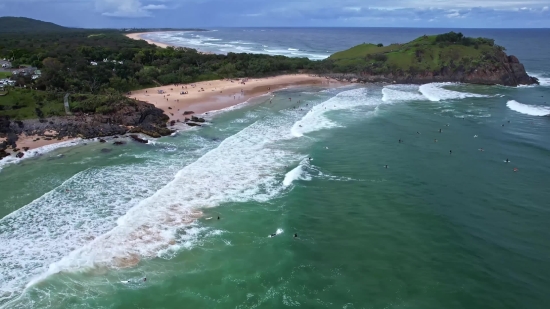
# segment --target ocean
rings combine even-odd
[[[122,147],[82,140],[45,150],[33,157],[0,164],[0,308],[452,308],[546,308],[550,300],[550,189],[550,141],[550,41],[550,30],[462,30],[468,36],[490,36],[521,60],[530,74],[540,78],[541,85],[516,88],[442,83],[419,85],[353,85],[329,89],[314,87],[290,88],[206,115],[211,124],[140,144],[130,142]],[[279,54],[317,58],[362,42],[390,43],[407,41],[420,35],[447,31],[438,29],[265,29],[214,29],[210,32],[155,34],[162,43],[189,45],[190,40],[210,51],[231,52],[249,44],[247,52],[260,52],[260,45]]]

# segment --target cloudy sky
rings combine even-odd
[[[374,27],[443,27],[488,28],[550,28],[550,0],[0,0],[0,16],[24,16],[54,22],[65,26],[84,27],[169,27],[275,26]]]

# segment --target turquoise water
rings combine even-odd
[[[211,125],[165,137],[146,145],[130,143],[120,147],[88,141],[5,166],[0,172],[0,292],[2,308],[468,308],[545,308],[550,299],[550,239],[549,179],[550,172],[549,117],[537,116],[550,108],[543,99],[550,96],[549,86],[518,88],[437,84],[426,85],[352,86],[335,89],[298,88],[277,92],[270,105],[268,96],[236,108],[209,114]]]

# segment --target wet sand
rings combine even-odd
[[[149,43],[150,44],[152,44],[162,48],[166,48],[173,45],[171,45],[165,44],[142,38],[141,35],[145,34],[147,32],[144,32],[140,33],[134,33],[124,35],[131,39],[138,40],[143,40]],[[172,46],[175,47],[177,46]]]

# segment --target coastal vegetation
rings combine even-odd
[[[189,48],[161,48],[141,40],[133,40],[124,35],[127,31],[111,29],[73,29],[24,18],[2,17],[0,21],[0,28],[12,30],[0,34],[0,58],[10,60],[14,69],[26,66],[32,71],[39,70],[40,76],[22,72],[11,77],[16,87],[0,98],[0,115],[20,119],[38,118],[64,115],[62,104],[64,95],[68,93],[72,112],[109,114],[132,100],[121,100],[122,95],[137,89],[177,83],[187,83],[226,78],[261,77],[287,73],[306,72],[336,77],[345,76],[349,81],[420,82],[443,81],[462,81],[478,83],[513,85],[537,82],[526,74],[524,68],[515,57],[504,54],[504,48],[496,45],[492,39],[478,38],[469,38],[454,32],[431,36],[423,36],[408,43],[386,45],[365,43],[335,54],[323,61],[313,61],[308,59],[245,53],[205,54]],[[17,23],[17,32],[13,27]]]
[[[444,68],[455,69],[459,68],[467,73],[485,67],[498,65],[503,47],[494,44],[494,40],[483,38],[472,38],[464,37],[462,33],[449,32],[445,34],[420,37],[408,43],[400,44],[396,43],[386,46],[365,43],[344,51],[333,54],[326,62],[325,70],[332,72],[376,75],[391,74],[398,75],[409,74],[413,75],[422,72],[437,72]]]

